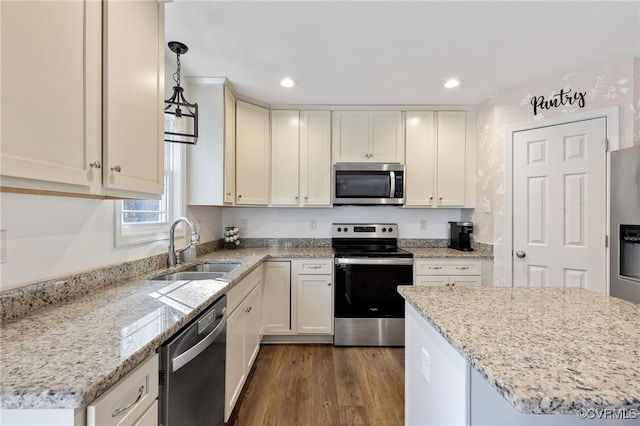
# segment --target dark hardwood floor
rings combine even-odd
[[[404,425],[404,348],[356,347],[335,347],[331,345],[263,345],[228,424],[234,426],[293,425]]]

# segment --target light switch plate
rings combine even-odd
[[[240,219],[240,229],[243,230],[247,230],[248,228],[248,219]]]
[[[427,383],[428,384],[430,384],[430,356],[426,349],[422,347],[421,360],[421,372],[424,379]]]

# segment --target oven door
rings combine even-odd
[[[397,285],[413,285],[413,258],[335,258],[335,318],[404,318],[404,299],[397,293]]]

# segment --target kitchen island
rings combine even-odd
[[[400,286],[398,291],[406,299],[405,406],[406,424],[501,425],[640,424],[640,306],[615,298],[596,294],[583,289],[539,288],[436,287]]]

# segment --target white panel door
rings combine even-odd
[[[381,162],[404,163],[404,146],[401,111],[373,111],[369,113],[369,161],[376,162]]]
[[[271,110],[272,173],[271,206],[297,206],[299,202],[299,112],[295,110]]]
[[[606,249],[605,244],[606,222],[606,118],[588,120],[513,133],[513,276],[514,286],[548,287],[579,287],[606,294]]]
[[[27,1],[9,2],[0,2],[2,43],[1,60],[4,65],[2,69],[1,112],[1,144],[0,149],[1,171],[3,176],[83,186],[78,192],[87,192],[92,182],[101,182],[99,169],[95,174],[89,165],[101,162],[99,131],[94,115],[84,116],[85,107],[96,108],[100,86],[99,64],[90,63],[100,51],[99,40],[96,36],[94,20],[89,21],[89,16],[100,17],[99,4],[91,2],[31,2]],[[87,29],[85,22],[92,27]]]
[[[300,116],[300,186],[302,206],[331,206],[331,117],[329,111],[301,111]]]
[[[407,206],[434,206],[434,200],[436,155],[436,139],[434,117],[434,111],[417,111],[406,113],[406,163],[405,195]]]
[[[464,111],[439,111],[437,115],[437,132],[438,136],[437,155],[437,202],[439,206],[465,206],[466,174],[466,115]]]

